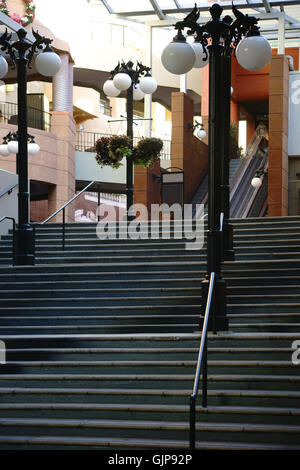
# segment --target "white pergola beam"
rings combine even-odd
[[[161,20],[165,19],[165,15],[157,2],[157,0],[149,0],[156,14],[160,20]]]
[[[143,11],[113,11],[111,12],[117,16],[121,16],[125,17],[130,16],[147,16],[155,14],[155,10],[145,10]],[[250,2],[241,2],[235,3],[235,7],[239,9],[260,8],[263,6],[263,1],[256,1]],[[189,13],[193,7],[192,5],[187,7],[161,9],[164,15],[168,15],[182,13]],[[270,8],[283,5],[293,6],[294,5],[300,5],[300,0],[289,0],[287,3],[283,0],[271,0],[269,4]],[[222,2],[222,6],[223,10],[232,9],[232,2]],[[207,11],[209,6],[207,3],[203,4],[203,3],[196,6],[201,11]],[[103,4],[107,7],[109,3],[107,0],[101,0]]]
[[[266,11],[266,13],[271,13],[271,11],[272,9],[268,0],[262,0],[263,2],[264,7]]]

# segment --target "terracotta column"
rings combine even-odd
[[[268,216],[283,216],[288,215],[288,112],[289,90],[289,74],[288,61],[284,55],[274,55],[271,60],[270,73],[269,119],[269,136],[268,181]]]
[[[207,172],[208,164],[208,148],[206,144],[193,135],[192,129],[187,126],[193,124],[194,108],[193,100],[187,95],[181,92],[176,92],[172,94],[172,134],[171,157],[171,166],[183,169],[184,173],[184,181],[185,203],[190,203],[193,195]]]
[[[151,216],[151,204],[161,204],[161,194],[160,189],[161,187],[159,182],[153,178],[153,174],[154,175],[160,176],[160,159],[159,159],[147,168],[139,166],[134,166],[134,204],[141,204],[147,207],[149,221]],[[140,218],[142,219],[144,218],[141,213]]]
[[[51,130],[57,137],[57,179],[56,186],[50,191],[48,205],[49,215],[53,214],[55,211],[71,199],[75,194],[75,135],[76,129],[74,120],[70,116],[68,112],[52,112],[51,123]],[[66,210],[66,222],[72,222],[74,219],[74,211],[73,204],[70,204]],[[51,221],[58,222],[62,221],[62,213],[61,213]]]

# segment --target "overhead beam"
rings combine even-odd
[[[102,3],[110,14],[114,14],[115,13],[110,6],[106,0],[101,0],[102,2]]]
[[[267,13],[270,13],[272,9],[268,0],[262,0],[263,2],[264,7]]]
[[[150,16],[154,14],[154,10],[146,10],[144,11],[127,11],[123,12],[117,11],[112,12],[118,16]],[[262,2],[256,0],[250,3],[245,2],[241,3],[235,3],[235,7],[239,9],[247,9],[251,8],[253,9],[262,7]],[[163,9],[162,11],[164,15],[183,13],[189,13],[193,7],[181,7],[179,8],[173,8]],[[284,0],[272,0],[270,3],[270,8],[275,6],[279,7],[283,4],[285,4]],[[232,2],[222,2],[222,9],[227,10],[232,9]],[[289,6],[300,5],[300,0],[289,0],[286,4]],[[201,11],[207,11],[208,7],[207,3],[203,4],[197,5],[197,8]],[[107,3],[106,0],[100,0],[104,3]]]
[[[160,20],[161,20],[165,19],[165,15],[158,4],[156,0],[149,0],[156,14]]]

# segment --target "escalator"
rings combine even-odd
[[[253,188],[251,184],[252,179],[259,168],[267,166],[268,158],[268,152],[266,136],[267,134],[264,126],[258,126],[247,149],[245,157],[238,159],[232,159],[230,163],[229,173],[230,191],[230,218],[261,217],[265,215],[267,208],[267,179],[265,176],[261,188]],[[193,208],[193,218],[197,218],[196,205],[202,204],[206,205],[208,200],[208,175],[206,175],[194,195],[191,201]]]

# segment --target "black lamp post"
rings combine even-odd
[[[61,64],[60,58],[52,50],[50,46],[52,40],[39,35],[38,32],[32,31],[35,41],[32,43],[26,39],[27,31],[22,28],[17,31],[18,40],[12,41],[12,34],[7,31],[0,36],[0,44],[1,50],[8,53],[13,69],[17,68],[18,100],[18,142],[17,165],[19,180],[18,209],[18,221],[16,233],[16,252],[15,265],[34,265],[35,261],[34,256],[34,246],[33,229],[30,223],[30,198],[28,176],[28,154],[27,107],[27,67],[31,68],[31,64],[34,56],[37,52],[44,50],[38,55],[35,62],[36,70],[44,75],[50,76],[55,75],[59,69]]]
[[[228,322],[226,314],[226,284],[221,275],[221,263],[223,259],[232,259],[233,255],[232,244],[232,231],[228,222],[229,216],[229,139],[230,117],[230,75],[232,50],[236,49],[237,60],[243,67],[249,70],[258,70],[267,64],[271,57],[271,48],[267,40],[260,36],[256,18],[243,14],[233,6],[232,10],[235,17],[235,21],[229,16],[221,17],[223,9],[219,4],[213,4],[209,11],[212,18],[206,24],[200,25],[197,21],[200,15],[196,5],[183,21],[176,23],[175,28],[178,32],[171,43],[165,48],[162,54],[162,63],[168,71],[177,74],[187,73],[194,65],[200,53],[202,57],[202,62],[209,62],[209,162],[208,207],[207,258],[207,275],[202,284],[203,300],[202,305],[206,305],[209,283],[210,273],[215,272],[215,283],[213,292],[211,321],[209,328],[215,331],[228,329]],[[187,34],[195,36],[195,43],[191,45],[187,43],[182,31],[188,27]]]
[[[130,61],[126,63],[122,62],[117,64],[117,66],[110,74],[110,79],[104,83],[103,89],[107,96],[112,97],[118,96],[122,91],[126,91],[126,104],[127,136],[130,138],[131,146],[133,149],[133,104],[134,100],[140,100],[144,98],[145,94],[151,94],[157,89],[157,82],[150,74],[151,69],[138,62],[136,67],[134,69],[134,63]],[[127,157],[126,172],[126,182],[127,204],[126,217],[128,221],[136,218],[133,210],[134,198],[134,186],[133,182],[134,178],[134,170],[132,158]]]

